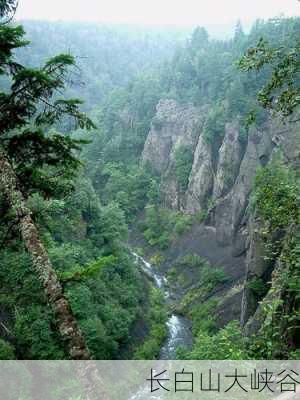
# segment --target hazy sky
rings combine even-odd
[[[228,24],[240,19],[244,22],[251,22],[257,18],[267,18],[283,14],[287,16],[300,15],[300,2],[296,0],[21,0],[16,18],[23,19],[79,20],[137,24],[183,26]]]

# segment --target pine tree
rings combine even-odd
[[[8,23],[16,8],[18,2],[11,0],[0,0],[0,75],[7,77],[11,85],[9,91],[0,91],[0,184],[1,190],[6,199],[10,209],[14,213],[22,239],[28,252],[31,256],[37,275],[42,284],[49,303],[55,312],[57,325],[59,331],[66,344],[71,359],[90,359],[89,351],[66,298],[63,293],[62,287],[52,266],[37,229],[32,219],[30,210],[26,206],[25,200],[31,190],[39,191],[49,196],[56,189],[51,183],[47,182],[47,169],[59,171],[69,178],[73,175],[80,164],[74,154],[74,150],[78,149],[81,143],[68,137],[57,134],[51,136],[48,131],[49,127],[62,119],[65,115],[72,117],[75,126],[89,129],[93,127],[92,122],[79,109],[80,101],[75,99],[67,100],[57,98],[53,101],[53,95],[64,89],[69,68],[74,66],[74,58],[69,55],[60,55],[51,59],[42,67],[38,69],[26,68],[15,61],[13,54],[14,50],[27,44],[24,38],[24,32],[22,27],[9,25]]]

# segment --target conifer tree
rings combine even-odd
[[[44,66],[37,69],[27,68],[16,62],[13,54],[14,50],[27,44],[22,26],[10,26],[9,22],[17,7],[17,2],[13,0],[0,0],[0,76],[5,77],[10,84],[9,90],[0,90],[0,187],[11,211],[14,215],[24,244],[31,257],[38,278],[42,284],[49,303],[55,312],[57,327],[66,345],[71,359],[90,359],[89,351],[69,305],[55,271],[52,266],[26,203],[26,198],[31,191],[38,191],[45,195],[50,196],[57,189],[53,183],[47,180],[47,171],[55,171],[69,178],[74,175],[80,163],[73,152],[79,149],[81,142],[73,140],[68,136],[49,133],[49,128],[66,116],[71,117],[74,122],[74,126],[89,129],[93,127],[92,122],[79,109],[81,102],[76,99],[68,99],[58,98],[57,94],[63,91],[68,74],[69,68],[73,67],[75,60],[71,55],[59,55],[46,62]]]

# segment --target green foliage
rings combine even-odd
[[[63,207],[56,207],[55,213],[47,224],[51,227],[51,234],[58,239],[58,243],[50,242],[50,253],[53,264],[59,269],[61,278],[64,283],[74,312],[85,335],[88,344],[95,357],[101,359],[109,359],[117,357],[118,353],[129,339],[131,326],[141,313],[141,303],[146,301],[146,293],[143,288],[143,282],[139,273],[126,256],[126,251],[121,244],[126,237],[127,231],[124,215],[117,204],[111,203],[106,206],[101,205],[92,187],[88,183],[81,185]],[[78,230],[82,225],[82,233]]]
[[[207,261],[201,257],[196,254],[187,254],[179,259],[178,262],[179,265],[186,266],[190,268],[201,268],[207,265]]]
[[[63,97],[59,97],[64,90],[71,68],[75,66],[75,58],[68,54],[62,54],[51,58],[38,68],[26,67],[17,62],[15,58],[14,50],[28,44],[23,38],[24,30],[20,27],[15,27],[8,24],[0,24],[1,50],[0,76],[6,79],[7,88],[0,91],[0,108],[1,112],[0,125],[0,147],[13,163],[24,193],[28,194],[39,191],[46,196],[52,196],[59,187],[54,177],[63,176],[67,181],[73,178],[80,165],[76,153],[84,142],[73,139],[69,136],[64,136],[57,133],[51,135],[49,128],[68,116],[75,127],[80,127],[88,130],[95,127],[91,120],[79,108],[82,102],[76,99],[67,99]],[[5,17],[5,13],[13,11],[17,3],[5,0],[2,4],[2,16]]]
[[[5,16],[10,16],[11,13],[12,15],[15,11],[18,3],[17,0],[1,0],[0,3],[0,18],[7,17]]]
[[[202,280],[202,285],[206,287],[208,291],[211,287],[211,290],[217,285],[220,283],[224,283],[228,279],[223,269],[219,268],[212,268],[208,266],[204,266],[206,267],[203,267],[201,272]]]
[[[215,316],[213,312],[218,304],[218,300],[214,299],[211,299],[202,304],[198,304],[193,307],[189,315],[192,321],[192,326],[194,337],[200,332],[204,332],[208,334],[213,334],[217,332],[216,325]]]
[[[66,357],[59,341],[58,333],[51,326],[55,318],[49,308],[44,305],[39,305],[31,304],[22,309],[17,309],[15,317],[16,319],[14,329],[17,339],[17,348],[25,359],[61,359]]]
[[[212,143],[216,140],[219,140],[223,138],[225,133],[225,124],[224,107],[220,106],[219,106],[212,108],[209,112],[206,119],[204,127],[204,132],[203,134],[205,139],[207,143]]]
[[[62,280],[73,310],[79,322],[93,356],[100,359],[109,359],[118,357],[119,351],[123,349],[130,337],[130,331],[133,324],[142,314],[141,307],[147,300],[147,291],[137,269],[127,257],[126,252],[121,243],[126,236],[127,230],[123,214],[116,205],[102,206],[89,181],[82,178],[73,193],[63,200],[45,200],[39,195],[31,196],[27,202],[39,227],[53,264]],[[19,248],[18,239],[13,236],[14,244],[10,251],[0,250],[0,256],[3,260],[0,277],[2,284],[0,294],[0,307],[7,309],[10,321],[9,328],[15,336],[18,357],[33,359],[55,359],[66,358],[55,328],[55,323],[29,259]],[[1,225],[0,232],[6,233]],[[130,351],[127,357],[132,357]]]
[[[102,257],[95,261],[84,267],[76,266],[71,270],[66,272],[62,272],[59,276],[60,280],[63,282],[77,281],[85,279],[94,275],[98,273],[104,267],[109,265],[113,266],[116,262],[117,260],[114,256],[110,255],[112,256]]]
[[[148,242],[152,246],[157,246],[162,249],[166,249],[168,247],[172,240],[186,232],[191,228],[192,224],[192,217],[188,215],[179,212],[175,212],[155,206],[148,206],[146,209],[146,217],[143,226],[143,230],[144,236]]]
[[[130,166],[139,164],[139,158],[141,153],[154,116],[156,111],[156,106],[162,95],[161,85],[157,76],[143,74],[138,76],[133,82],[124,89],[120,89],[112,92],[103,105],[97,110],[96,117],[99,128],[96,133],[96,137],[92,146],[87,148],[86,156],[91,164],[90,167],[91,171],[97,171],[97,166],[103,167],[103,164],[113,163],[118,164],[121,170]]]
[[[294,43],[285,44],[279,47],[273,47],[265,40],[261,38],[256,47],[251,47],[241,59],[238,66],[245,71],[249,71],[254,70],[259,71],[267,66],[271,66],[267,83],[259,92],[257,96],[259,103],[265,108],[270,109],[286,117],[290,115],[296,110],[300,103],[299,70],[300,72],[300,44],[299,40]]]
[[[47,61],[44,66],[38,69],[28,68],[19,65],[17,69],[10,69],[8,75],[6,69],[3,68],[1,72],[11,77],[12,83],[8,93],[4,92],[0,92],[0,105],[2,114],[1,123],[1,129],[2,135],[9,130],[19,128],[23,128],[29,125],[33,122],[35,126],[48,125],[52,125],[66,115],[74,118],[75,126],[90,129],[94,126],[90,119],[84,114],[79,111],[80,100],[74,99],[55,99],[51,102],[53,95],[64,89],[69,67],[74,65],[75,61],[72,56],[63,54]],[[13,61],[11,52],[9,52],[1,65],[9,67]],[[9,26],[1,26],[0,30],[6,33],[13,29]],[[40,103],[44,104],[43,111],[40,111]],[[18,42],[11,46],[19,46]]]
[[[209,296],[214,289],[219,285],[226,282],[228,278],[225,273],[223,269],[213,267],[207,263],[200,265],[200,269],[199,274],[197,277],[198,282],[185,294],[181,302],[181,308],[184,312],[188,312],[197,302],[202,301]],[[188,280],[186,285],[188,287]]]
[[[28,203],[54,266],[62,280],[68,298],[94,358],[105,359],[118,358],[131,341],[131,329],[146,313],[149,327],[148,338],[135,353],[135,357],[151,359],[157,357],[166,334],[166,314],[161,293],[152,290],[148,305],[147,285],[128,256],[123,244],[127,237],[127,224],[148,204],[143,230],[148,243],[163,249],[192,226],[192,216],[168,211],[160,207],[159,178],[146,167],[140,167],[140,156],[151,125],[159,131],[163,123],[155,116],[157,103],[162,98],[174,98],[178,101],[208,108],[202,133],[215,152],[221,143],[227,123],[238,117],[246,119],[249,109],[254,109],[257,124],[262,124],[265,114],[256,108],[256,92],[263,86],[259,99],[262,105],[288,115],[299,105],[299,91],[297,85],[299,62],[298,45],[279,47],[285,36],[295,37],[300,28],[297,18],[257,23],[248,36],[238,26],[234,40],[229,42],[210,40],[204,28],[197,28],[188,43],[177,51],[172,60],[149,72],[144,71],[144,66],[157,65],[163,54],[172,54],[174,46],[173,36],[143,35],[139,33],[78,24],[55,23],[55,29],[47,23],[26,23],[26,30],[34,41],[30,51],[21,49],[26,43],[23,27],[0,25],[0,73],[1,77],[0,108],[0,145],[12,161]],[[14,215],[1,198],[0,250],[1,268],[0,308],[7,314],[8,328],[13,333],[15,350],[6,342],[0,341],[0,358],[65,358],[65,351],[55,327],[55,321],[30,262],[19,240]],[[217,286],[227,280],[222,270],[214,268],[195,255],[188,255],[169,271],[170,277],[178,277],[178,267],[183,285],[190,285],[189,269],[196,273],[198,285],[188,292],[183,300],[183,310],[190,313],[197,338],[191,358],[247,358],[245,346],[237,324],[232,323],[217,333],[213,313],[215,301],[204,301]],[[289,343],[294,343],[297,332],[297,306],[290,299],[298,300],[299,274],[299,246],[291,239],[281,260],[286,268],[276,289],[283,293],[275,302],[265,305],[266,322],[257,340],[261,345],[253,346],[252,353],[268,357],[295,354],[295,346],[285,344],[279,350],[279,339],[287,331]],[[283,166],[273,166],[258,175],[255,191],[258,214],[264,220],[267,242],[274,231],[287,230],[290,225],[300,221],[296,209],[299,198],[296,177]],[[186,190],[193,160],[191,148],[184,146],[178,148],[175,155],[175,171],[181,192]],[[262,41],[256,52],[247,55],[256,57],[249,70],[262,69],[260,75],[239,73],[233,62],[262,35],[270,41],[270,46]],[[76,77],[73,57],[65,53],[69,42],[74,43],[76,54],[86,53],[79,61],[87,85],[76,85],[67,91],[74,99],[61,98],[60,92],[66,93],[65,82]],[[78,94],[88,99],[87,108],[97,107],[91,114],[97,122],[97,128],[81,110],[83,106],[77,98]],[[14,1],[0,1],[0,17],[14,12]],[[250,282],[251,289],[262,297],[263,289],[259,282]],[[92,144],[85,140],[85,129],[95,130]],[[79,155],[83,144],[87,144],[81,157],[86,163],[81,175]],[[246,128],[240,132],[240,141],[246,144],[248,132]],[[71,135],[68,115],[78,131]],[[52,57],[52,46],[63,54]],[[208,212],[204,211],[198,217],[203,222]],[[274,68],[268,69],[270,59]]]
[[[0,74],[7,76],[7,90],[0,93],[1,124],[0,146],[12,161],[35,221],[49,251],[49,255],[63,282],[74,313],[78,320],[94,358],[113,358],[118,356],[120,349],[128,342],[131,327],[141,313],[141,304],[146,301],[145,285],[139,273],[128,258],[122,243],[126,239],[127,231],[125,212],[129,215],[141,207],[146,198],[148,177],[144,171],[135,165],[131,165],[132,177],[129,185],[129,174],[119,172],[124,164],[103,171],[108,180],[102,205],[88,179],[77,175],[81,163],[78,156],[82,144],[87,141],[59,134],[48,129],[55,123],[63,126],[69,116],[73,128],[90,129],[95,127],[89,118],[80,111],[81,100],[60,98],[75,60],[68,54],[62,54],[51,58],[40,67],[24,67],[13,60],[13,50],[25,44],[22,38],[24,31],[20,28],[0,25],[1,44],[1,65]],[[11,246],[7,252],[0,250],[5,259],[1,274],[1,300],[8,309],[9,318],[19,358],[46,359],[65,358],[64,347],[55,328],[54,317],[45,300],[43,291],[28,259],[24,254],[13,224],[7,227],[1,224],[1,236]],[[145,111],[142,106],[158,102],[153,91],[153,97],[143,96],[140,113],[146,117],[144,124],[152,119],[152,114]],[[133,92],[142,96],[148,81],[140,79]],[[145,125],[137,126],[137,134],[145,134]],[[121,194],[121,186],[127,189]],[[118,162],[128,161],[118,158]],[[156,88],[152,81],[150,87]],[[79,132],[78,137],[86,132]]]
[[[193,223],[193,216],[182,213],[177,213],[175,214],[170,216],[171,221],[171,225],[173,222],[174,226],[174,230],[175,234],[180,235],[185,234],[183,233],[188,232],[191,227]]]
[[[177,271],[175,267],[171,267],[168,271],[167,274],[168,280],[172,282],[176,281],[176,279],[178,275]]]
[[[23,39],[24,34],[24,30],[21,26],[17,26],[9,29],[1,28],[0,31],[0,38],[2,45],[0,51],[1,58],[0,71],[0,75],[6,74],[6,69],[15,68],[18,66],[14,61],[10,59],[13,50],[25,46],[29,42]],[[8,1],[2,0],[4,4]]]
[[[255,183],[255,196],[257,213],[261,219],[262,227],[261,234],[266,246],[267,257],[276,262],[277,271],[273,273],[272,285],[267,297],[261,302],[261,314],[262,326],[258,333],[252,340],[251,350],[253,357],[272,359],[281,358],[288,359],[297,347],[297,337],[299,333],[299,320],[300,250],[300,241],[298,229],[299,221],[299,184],[297,175],[280,160],[275,160],[258,173]]]
[[[72,188],[71,180],[76,176],[81,163],[75,155],[80,149],[80,145],[87,143],[82,140],[77,140],[54,133],[50,137],[46,137],[44,132],[40,129],[34,129],[33,128],[23,130],[13,136],[5,146],[7,154],[15,160],[15,170],[28,196],[32,193],[39,192],[45,197],[58,196],[68,193]]]
[[[140,274],[134,267],[123,253],[115,265],[105,265],[91,278],[77,283],[69,282],[66,288],[68,297],[71,303],[72,308],[78,320],[90,347],[96,359],[112,359],[117,358],[119,353],[130,338],[130,330],[132,325],[142,312],[141,307],[141,303],[146,301],[146,294]]]
[[[108,247],[113,250],[117,248],[120,242],[126,239],[127,235],[127,228],[123,211],[119,207],[117,203],[111,203],[102,208],[102,213],[100,222],[102,226],[103,231],[102,235],[103,245]]]
[[[125,214],[127,221],[131,221],[138,211],[142,210],[146,204],[148,191],[153,190],[151,175],[142,167],[135,164],[125,165],[122,163],[107,163],[104,167],[96,171],[92,177],[94,185],[103,202],[108,205],[113,202],[117,203],[119,207]]]
[[[198,223],[203,223],[206,219],[208,216],[208,211],[205,209],[201,209],[203,210],[198,211],[195,216],[196,219]]]
[[[13,333],[14,339],[14,344],[18,358],[29,359],[58,359],[65,358],[65,354],[59,339],[58,334],[53,328],[54,324],[54,317],[46,302],[43,290],[35,274],[28,256],[22,249],[23,248],[1,250],[1,267],[0,278],[2,283],[0,293],[0,308],[5,311],[8,317],[7,327]]]
[[[194,254],[189,254],[177,260],[175,265],[169,272],[168,278],[173,282],[180,283],[185,290],[185,294],[182,299],[177,311],[189,317],[192,323],[192,331],[195,338],[194,344],[191,351],[179,349],[177,356],[181,359],[223,359],[227,359],[232,357],[236,359],[242,358],[245,353],[243,351],[244,345],[240,339],[238,343],[234,343],[236,334],[242,335],[237,324],[228,325],[224,330],[218,332],[215,310],[219,303],[219,299],[212,295],[218,285],[225,283],[228,279],[222,268],[214,268],[204,259]],[[224,342],[223,350],[219,349],[221,342]]]
[[[15,359],[15,355],[13,346],[9,343],[1,339],[0,340],[0,360],[10,360]]]
[[[171,270],[169,270],[169,276],[170,282],[178,282],[185,290],[184,296],[182,298],[178,308],[179,312],[186,314],[192,319],[196,319],[200,310],[198,307],[200,303],[204,313],[206,313],[206,306],[208,307],[210,303],[206,303],[207,299],[211,297],[217,286],[225,283],[228,279],[223,269],[214,267],[205,259],[195,254],[189,254],[178,259]],[[208,320],[208,315],[206,319]]]
[[[257,297],[259,299],[263,298],[264,296],[267,292],[268,291],[268,287],[263,280],[263,279],[255,277],[256,278],[254,278],[248,282],[247,281],[246,287],[252,291]]]
[[[285,238],[283,250],[278,260],[281,266],[280,270],[276,274],[273,278],[271,287],[268,298],[264,299],[261,304],[262,312],[261,317],[263,321],[261,328],[257,334],[251,339],[251,357],[262,359],[288,359],[296,356],[298,344],[300,314],[299,309],[300,265],[300,237],[298,229],[294,227]]]
[[[164,298],[162,293],[157,289],[152,288],[150,296],[150,309],[146,319],[150,327],[150,331],[148,337],[144,343],[137,350],[134,355],[134,359],[144,359],[149,360],[156,359],[160,353],[161,347],[167,335],[167,327],[166,329],[167,315],[166,310],[164,304]]]
[[[288,226],[292,223],[299,224],[299,183],[294,171],[284,165],[282,161],[276,160],[259,171],[256,177],[254,191],[255,201],[257,206],[258,212],[265,224],[267,231],[272,232],[276,231],[276,229],[281,229]]]
[[[225,327],[219,330],[216,334],[212,335],[204,331],[200,331],[197,336],[193,349],[188,358],[190,359],[209,360],[242,360],[248,358],[247,350],[241,330],[237,321],[232,321]]]
[[[257,173],[255,183],[254,198],[257,211],[263,226],[261,233],[266,245],[267,257],[276,263],[277,273],[273,273],[272,285],[268,296],[261,303],[261,318],[263,322],[258,334],[252,339],[252,357],[273,359],[293,357],[297,342],[295,338],[299,333],[299,275],[299,239],[296,227],[299,223],[300,218],[299,209],[299,178],[292,169],[287,167],[279,158]],[[240,68],[246,71],[254,70],[259,71],[267,70],[267,81],[263,87],[258,93],[258,100],[262,107],[269,109],[285,117],[290,116],[298,107],[300,102],[299,79],[299,41],[290,38],[290,42],[280,46],[271,44],[261,38],[257,46],[249,49],[239,63]],[[248,287],[254,291],[258,297],[263,296],[265,289],[258,279],[249,282]],[[255,121],[255,115],[250,117],[250,122]]]
[[[189,269],[192,269],[198,272],[200,277],[200,284],[207,288],[216,286],[219,283],[227,281],[225,273],[223,269],[214,267],[205,259],[195,254],[189,254],[179,259],[178,262],[179,267],[185,266]]]
[[[248,353],[246,350],[246,343],[243,337],[238,323],[234,321],[229,324],[223,329],[219,330],[217,327],[217,316],[215,312],[221,300],[214,295],[214,291],[218,285],[224,284],[228,279],[226,275],[222,269],[213,267],[204,259],[195,254],[188,254],[177,260],[174,266],[169,270],[168,277],[170,282],[180,283],[185,292],[180,304],[177,308],[177,312],[187,316],[192,321],[192,329],[195,340],[191,351],[183,349],[178,349],[177,358],[182,359],[241,359],[248,358]]]
[[[175,170],[176,176],[179,186],[180,191],[185,192],[188,186],[188,180],[191,172],[193,161],[193,154],[192,149],[188,146],[181,146],[176,149],[174,156],[175,162]]]
[[[150,263],[156,266],[160,266],[164,261],[164,256],[160,253],[158,252],[154,254],[150,259]]]

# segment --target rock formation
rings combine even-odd
[[[264,261],[263,249],[257,234],[259,227],[254,212],[250,212],[250,199],[254,178],[259,168],[266,165],[279,149],[288,163],[299,164],[300,145],[299,134],[299,124],[289,124],[270,117],[262,126],[250,128],[248,133],[245,137],[245,129],[239,117],[226,124],[220,140],[208,140],[205,134],[204,128],[208,107],[197,108],[192,105],[181,105],[173,100],[161,100],[157,106],[157,112],[145,144],[141,162],[147,163],[162,177],[162,191],[165,207],[191,214],[202,213],[207,216],[203,225],[213,230],[217,247],[230,249],[231,255],[239,260],[245,283],[255,277],[269,281],[273,267]],[[189,175],[187,189],[183,192],[179,187],[176,175],[174,155],[179,146],[189,146],[193,154],[193,161]],[[258,304],[244,283],[241,305],[241,321],[244,326],[257,310]],[[222,264],[222,251],[219,258],[219,264]]]

